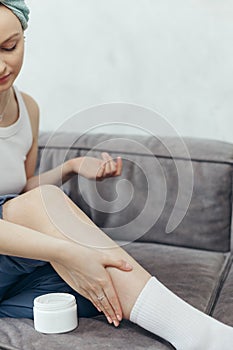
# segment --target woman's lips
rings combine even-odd
[[[5,83],[7,81],[11,74],[10,73],[2,77],[0,77],[0,83]]]

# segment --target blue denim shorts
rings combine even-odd
[[[58,292],[64,292],[73,294],[77,300],[79,317],[91,317],[99,315],[98,311],[90,301],[75,291],[64,281],[61,278],[52,267],[50,264],[44,261],[4,255],[0,255],[0,318],[4,317],[23,318],[33,318],[33,302],[35,297],[44,294]],[[18,196],[17,194],[10,194],[8,195],[0,196],[0,219],[2,219],[2,206],[5,202]]]
[[[8,194],[6,195],[0,196],[0,219],[2,219],[2,205],[9,200],[14,198],[18,196],[17,194]]]

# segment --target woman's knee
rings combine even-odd
[[[48,200],[48,198],[52,198],[59,195],[61,196],[62,190],[56,186],[52,185],[42,185],[20,195],[8,201],[3,205],[2,209],[3,219],[8,221],[17,223],[22,216],[29,215],[30,212],[38,210],[38,206],[45,205]]]

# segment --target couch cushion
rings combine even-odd
[[[208,313],[211,311],[217,296],[219,285],[221,284],[222,278],[228,265],[230,254],[226,254],[220,253],[162,245],[158,244],[144,243],[133,243],[126,245],[121,246],[126,250],[144,267],[153,275],[155,276],[170,289],[179,296],[200,310]]]
[[[218,287],[223,277],[225,269],[229,260],[229,255],[221,253],[199,251],[185,248],[171,247],[147,243],[134,243],[125,245],[125,242],[121,242],[124,248],[139,261],[142,265],[175,293],[202,311],[209,312],[215,302]],[[161,350],[168,350],[173,349],[165,343],[167,342],[161,342],[157,337],[124,320],[118,330],[108,324],[102,316],[95,319],[80,319],[80,327],[71,333],[60,335],[44,335],[36,332],[33,328],[33,322],[29,320],[0,319],[0,343],[6,344],[14,349],[27,350],[39,350],[43,349],[56,350],[71,350],[79,349],[86,350],[109,349],[142,350],[146,349]]]
[[[121,177],[109,179],[96,183],[77,176],[63,186],[64,191],[92,218],[95,223],[115,239],[123,239],[127,241],[139,240],[149,242],[154,242],[226,252],[230,249],[232,172],[233,156],[233,148],[231,144],[222,142],[196,139],[184,139],[164,138],[128,136],[94,134],[88,135],[79,135],[75,133],[66,133],[50,135],[45,133],[40,136],[39,151],[40,167],[38,163],[37,172],[42,172],[58,165],[70,158],[87,155],[99,157],[101,151],[109,151],[113,157],[121,155],[124,161],[123,173]]]
[[[129,322],[123,321],[120,327],[117,329],[107,324],[103,317],[99,317],[95,319],[80,319],[78,328],[70,333],[65,334],[47,335],[36,332],[33,327],[33,321],[25,319],[0,319],[0,349],[11,350],[97,350],[108,350],[112,349],[121,350],[143,350],[147,349],[160,350],[173,350],[171,346],[157,337]]]

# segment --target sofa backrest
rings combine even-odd
[[[37,173],[43,172],[59,165],[70,158],[88,156],[100,157],[101,152],[106,151],[110,153],[113,158],[121,156],[123,160],[123,169],[122,176],[108,179],[97,182],[86,179],[80,176],[75,176],[61,187],[71,198],[92,220],[115,240],[128,242],[133,241],[153,242],[216,251],[225,252],[230,251],[232,207],[232,185],[233,145],[225,142],[188,138],[184,139],[148,136],[96,134],[82,135],[64,132],[53,135],[42,133],[39,140],[39,153],[37,169]]]

